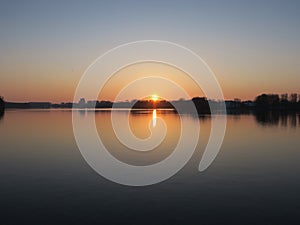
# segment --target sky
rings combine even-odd
[[[29,1],[1,1],[0,14],[0,94],[8,101],[50,101],[56,103],[72,101],[77,84],[87,67],[98,57],[107,51],[119,45],[129,42],[148,39],[163,40],[180,44],[190,49],[196,53],[208,64],[215,74],[220,84],[226,99],[240,98],[244,100],[252,100],[260,93],[300,93],[300,1],[213,1],[137,1]],[[116,93],[107,93],[104,97],[111,101]],[[174,94],[174,100],[179,97]],[[151,73],[151,67],[147,73]],[[201,94],[195,92],[191,94]],[[126,96],[130,98],[135,96]]]

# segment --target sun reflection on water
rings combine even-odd
[[[154,128],[156,125],[156,120],[157,116],[156,113],[156,109],[153,110],[153,116],[152,114],[153,119],[152,117],[152,124]]]

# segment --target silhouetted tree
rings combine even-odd
[[[286,92],[285,94],[281,94],[281,98],[280,101],[283,102],[288,102],[288,95]]]
[[[210,113],[210,107],[208,101],[205,97],[194,97],[192,100],[197,110],[198,114],[209,113]]]
[[[0,96],[0,120],[2,118],[4,114],[5,104],[4,100],[2,96]]]
[[[172,104],[169,102],[165,100],[154,101],[150,100],[139,100],[134,104],[132,108],[138,109],[144,109],[161,108],[174,108]]]
[[[96,106],[96,108],[112,108],[113,104],[113,102],[109,101],[99,101],[101,102],[97,101]]]
[[[4,100],[2,96],[0,96],[0,110],[3,109],[4,109],[5,105],[5,104]]]
[[[281,94],[281,98],[279,100],[279,96],[276,94],[263,94],[259,96],[257,96],[255,100],[257,110],[258,109],[278,110],[285,111],[291,111],[300,110],[300,102],[298,102],[298,95],[297,93],[293,93],[288,96],[288,94]]]
[[[297,97],[298,97],[297,93],[292,93],[290,96],[290,102],[292,103],[296,103],[297,101]]]
[[[256,97],[255,101],[256,105],[258,108],[271,109],[275,108],[279,106],[279,96],[276,94],[263,94],[261,95]]]

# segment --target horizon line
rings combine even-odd
[[[289,93],[291,94],[285,93],[279,93],[281,94],[275,93],[261,93],[255,96],[254,99],[242,99],[237,97],[232,99],[222,99],[216,100],[218,99],[208,99],[204,96],[194,96],[189,99],[181,98],[168,100],[162,98],[156,101],[170,101],[168,102],[175,101],[184,101],[191,100],[194,98],[205,98],[209,101],[238,101],[245,102],[249,101],[253,102],[257,97],[264,94],[269,95],[279,95],[277,96],[287,95],[287,97],[291,96],[293,94],[297,94],[297,97],[299,94],[299,100],[300,98],[300,94],[293,92]],[[55,102],[47,101],[37,101],[33,100],[27,101],[13,101],[7,100],[3,97],[5,96],[0,95],[0,99],[1,98],[5,101],[3,102],[20,103],[28,103],[41,102],[54,104],[71,103],[76,103],[80,101],[80,99],[84,99],[86,102],[91,101],[99,101],[99,102],[103,101],[116,103],[121,102],[129,102],[146,100],[151,101],[150,95],[148,99],[134,99],[128,100],[128,99],[120,101],[114,102],[116,101],[101,99],[92,99],[94,100],[87,99],[84,97],[80,98],[77,102],[69,101],[62,101],[58,102],[54,101]]]

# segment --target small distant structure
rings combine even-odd
[[[81,98],[78,103],[78,107],[81,108],[85,108],[86,107],[86,103],[85,98]]]

